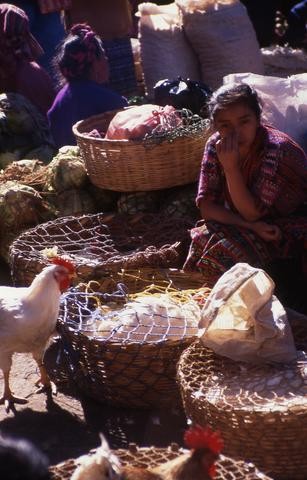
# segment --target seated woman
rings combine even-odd
[[[87,24],[77,24],[71,28],[70,32],[61,47],[56,62],[65,83],[57,95],[48,113],[49,124],[57,147],[77,144],[72,131],[72,125],[79,120],[87,118],[93,115],[127,106],[127,100],[104,85],[108,80],[109,75],[108,62],[100,39],[95,34]]]
[[[207,142],[201,167],[198,195],[196,200],[203,222],[191,231],[192,242],[187,260],[184,266],[186,270],[197,269],[203,273],[208,286],[212,286],[223,273],[238,262],[246,262],[256,267],[265,268],[273,261],[282,258],[306,258],[307,232],[306,202],[307,198],[307,159],[303,150],[285,134],[270,126],[263,124],[261,120],[261,107],[256,91],[246,84],[223,86],[214,93],[210,102],[209,108],[212,125],[216,131]],[[305,262],[305,275],[307,270]]]
[[[13,5],[2,3],[0,6],[0,93],[7,93],[11,92],[21,94],[30,100],[42,113],[46,114],[51,105],[55,95],[50,77],[44,69],[35,62],[43,53],[41,46],[30,33],[28,17],[23,10]]]

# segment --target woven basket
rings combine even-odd
[[[164,141],[160,143],[138,140],[110,140],[92,137],[87,134],[94,129],[106,132],[110,121],[119,110],[114,110],[78,122],[72,127],[82,156],[85,162],[87,171],[93,184],[102,188],[122,192],[158,190],[187,184],[195,182],[199,176],[200,166],[206,141],[210,135],[208,130],[204,130],[201,134],[177,138],[172,142]]]
[[[170,283],[175,290],[198,289],[203,285],[203,276],[196,272],[187,274],[179,270],[142,268],[138,270],[127,270],[107,276],[98,285],[91,281],[91,294],[84,293],[84,284],[66,295],[60,309],[58,329],[61,335],[63,347],[69,364],[69,368],[78,387],[88,395],[98,401],[109,403],[114,406],[149,408],[147,407],[180,404],[180,395],[176,383],[176,364],[183,350],[188,347],[195,338],[196,331],[186,324],[177,328],[175,337],[166,329],[165,335],[149,337],[145,335],[118,337],[116,332],[103,336],[95,330],[89,333],[81,325],[82,321],[93,318],[100,304],[96,299],[104,303],[111,301],[117,301],[118,297],[110,295],[107,299],[102,292],[114,292],[118,290],[118,283],[123,284],[127,287],[130,294],[143,291],[152,283],[166,293]]]
[[[58,247],[58,254],[69,254],[76,266],[78,280],[87,280],[98,277],[106,271],[129,267],[133,268],[143,266],[181,267],[187,252],[189,243],[188,230],[193,224],[188,220],[170,218],[156,214],[121,215],[117,214],[92,214],[79,217],[63,217],[37,226],[21,234],[13,243],[10,250],[10,258],[13,280],[16,285],[23,286],[29,285],[36,276],[48,262],[41,252],[45,248]]]
[[[175,444],[166,448],[159,448],[155,447],[139,448],[134,445],[129,445],[129,449],[123,449],[113,450],[124,466],[128,465],[133,467],[146,468],[154,468],[176,458],[187,451],[180,448]],[[230,458],[221,454],[219,459],[216,463],[216,471],[215,480],[273,480],[262,473],[252,464]],[[70,459],[55,466],[50,467],[50,471],[52,475],[52,480],[69,480],[77,467],[77,463],[75,459]],[[89,455],[94,454],[96,450],[94,449],[89,452]]]
[[[225,443],[224,452],[231,457],[251,460],[258,467],[272,476],[276,480],[307,479],[306,439],[307,435],[307,360],[298,361],[291,364],[275,366],[269,365],[259,366],[238,362],[216,355],[197,341],[184,352],[178,365],[178,378],[185,410],[188,418],[201,425],[210,424],[214,430],[220,430]],[[294,331],[298,349],[307,348],[307,332],[306,322]]]

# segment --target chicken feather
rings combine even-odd
[[[9,387],[9,375],[12,363],[12,357],[15,352],[22,353],[31,353],[38,366],[41,375],[39,382],[43,387],[50,387],[51,383],[43,364],[43,356],[49,340],[55,328],[58,315],[61,293],[68,285],[71,278],[74,274],[74,266],[56,264],[45,267],[34,279],[30,287],[20,287],[0,286],[0,368],[3,372],[4,380],[4,393],[0,401],[5,404],[7,412],[11,407],[13,403],[26,403],[25,399],[14,397]]]

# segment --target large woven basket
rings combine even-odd
[[[198,290],[203,284],[202,275],[194,271],[190,274],[174,269],[158,269],[142,268],[138,270],[127,270],[107,276],[98,283],[90,282],[90,293],[83,284],[74,289],[65,296],[60,309],[58,328],[61,335],[63,348],[69,363],[69,368],[78,387],[87,395],[101,402],[107,402],[114,406],[149,408],[147,407],[180,404],[180,396],[176,381],[176,364],[183,350],[188,347],[195,338],[197,329],[191,329],[186,323],[177,327],[176,334],[172,336],[171,321],[165,332],[157,336],[151,336],[138,334],[133,336],[128,333],[125,337],[118,337],[116,332],[104,336],[95,330],[89,328],[84,322],[90,322],[100,309],[100,305],[111,301],[126,301],[120,295],[118,284],[126,286],[130,294],[143,291],[152,284],[161,292],[168,292],[170,286],[177,291],[188,289]],[[114,294],[105,296],[106,291]]]
[[[113,450],[124,466],[128,465],[134,467],[145,468],[154,468],[176,458],[187,451],[174,444],[166,448],[149,447],[145,448],[139,448],[134,445],[130,445],[128,449],[123,449]],[[215,480],[273,480],[259,471],[253,464],[220,455],[219,459],[216,463],[216,471]],[[50,471],[52,475],[52,480],[69,480],[77,467],[77,459],[70,459],[57,465],[50,467]],[[89,452],[89,456],[94,454],[97,451],[94,449]]]
[[[22,233],[12,244],[10,251],[10,258],[13,280],[16,285],[25,286],[30,284],[34,278],[48,262],[42,253],[42,249],[56,247],[59,255],[65,254],[70,256],[76,265],[78,279],[86,281],[98,277],[106,271],[129,267],[133,268],[143,266],[180,267],[183,263],[189,245],[188,228],[192,227],[192,222],[188,220],[170,218],[156,214],[121,215],[117,214],[92,214],[79,217],[63,217],[37,226]]]
[[[202,133],[178,138],[171,142],[165,140],[161,143],[143,140],[111,140],[89,137],[88,133],[95,129],[106,132],[111,120],[118,111],[114,110],[78,122],[72,127],[82,156],[85,162],[86,168],[92,183],[101,188],[122,192],[158,190],[193,183],[198,179],[204,147],[209,135],[209,130],[204,129]]]
[[[185,410],[188,418],[201,425],[210,424],[213,429],[220,430],[225,443],[224,452],[231,457],[250,460],[259,468],[271,475],[276,480],[307,479],[306,439],[307,435],[307,363],[306,356],[291,364],[275,366],[271,365],[259,366],[234,361],[217,355],[197,341],[184,352],[178,365],[178,378]],[[296,326],[294,331],[297,342],[297,348],[302,350],[307,348],[307,328],[306,321],[300,326]]]

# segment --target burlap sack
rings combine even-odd
[[[203,82],[213,89],[217,88],[222,85],[224,76],[231,73],[244,72],[265,73],[260,49],[253,26],[247,13],[246,7],[237,0],[220,1],[204,0],[197,2],[193,0],[175,0],[181,12],[183,26],[187,37],[198,57],[201,68],[201,78]]]

